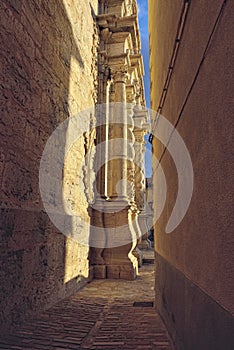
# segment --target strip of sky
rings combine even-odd
[[[148,0],[137,0],[138,8],[138,15],[140,31],[141,39],[141,52],[143,56],[145,73],[144,77],[145,95],[147,108],[150,108],[150,82],[149,59],[149,44],[148,21]],[[152,177],[152,150],[151,145],[148,141],[148,135],[145,136],[146,143],[145,166],[145,173],[146,177]]]

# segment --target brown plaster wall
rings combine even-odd
[[[25,313],[38,312],[78,289],[88,275],[88,249],[62,235],[54,226],[44,212],[39,192],[38,179],[40,160],[46,141],[56,127],[65,119],[94,104],[96,71],[95,70],[95,31],[92,12],[97,12],[98,0],[85,1],[53,0],[2,0],[0,4],[0,41],[1,45],[0,64],[1,91],[0,96],[0,178],[1,194],[0,243],[1,257],[0,286],[0,329],[6,328],[20,320]],[[76,210],[89,220],[87,209],[88,205],[84,193],[80,189],[82,178],[80,177],[72,189],[78,195],[80,205]],[[77,157],[78,161],[82,159],[85,151],[83,141],[80,139],[80,145],[75,145],[79,151]],[[74,158],[69,161],[74,164]],[[89,119],[85,123],[89,126]],[[65,166],[69,170],[69,163]]]
[[[176,35],[176,29],[177,25],[180,14],[182,8],[183,0],[174,1],[168,0],[161,1],[155,0],[157,1],[149,1],[149,28],[150,42],[155,43],[153,47],[151,44],[150,51],[150,70],[152,78],[151,81],[151,90],[153,91],[153,95],[151,95],[151,108],[157,109],[164,83],[166,79],[167,71],[166,69],[158,69],[162,64],[168,68],[170,61],[170,53],[172,52]],[[167,11],[166,18],[165,17],[165,11]]]
[[[177,349],[190,350],[223,350],[232,350],[234,342],[234,317],[212,298],[211,298],[195,284],[160,255],[156,253],[156,279],[157,283],[155,288],[157,304],[158,309],[164,320],[171,334]]]
[[[231,225],[233,215],[232,196],[232,176],[231,171],[233,139],[230,131],[233,127],[233,95],[232,91],[233,73],[233,56],[232,33],[234,14],[233,1],[227,1],[204,57],[203,55],[223,2],[218,0],[212,1],[212,7],[207,0],[191,1],[184,32],[162,113],[174,126],[177,121],[184,103],[189,94],[177,127],[190,153],[194,170],[194,188],[192,200],[188,212],[178,227],[170,234],[165,234],[165,228],[176,200],[178,185],[178,177],[174,163],[169,153],[165,152],[161,165],[167,178],[167,198],[164,210],[155,227],[155,248],[157,253],[164,258],[161,264],[170,264],[172,278],[175,267],[186,280],[198,287],[212,303],[213,310],[220,307],[230,315],[234,313],[233,287],[234,259],[234,237]],[[168,68],[168,57],[171,58],[174,37],[179,19],[179,11],[172,11],[175,1],[149,0],[151,63],[151,109],[157,110],[162,87],[162,81]],[[175,274],[173,282],[164,275],[165,271],[156,276],[156,284],[166,280],[165,287],[174,289],[175,295],[170,295],[181,311],[187,310],[187,326],[196,328],[196,337],[204,337],[200,332],[203,328],[202,317],[208,317],[210,330],[215,332],[217,338],[223,339],[226,337],[214,326],[222,323],[222,318],[215,320],[213,314],[202,314],[195,319],[189,312],[190,305],[180,295],[188,295],[192,291],[183,286]],[[164,300],[159,298],[158,305],[171,328],[182,335],[185,325],[169,323],[173,316],[165,309]],[[160,158],[164,147],[154,138],[153,147],[155,157]],[[154,165],[154,188],[159,185]],[[197,349],[192,342],[185,349]],[[163,55],[160,47],[165,43]],[[194,305],[199,299],[193,298]],[[182,348],[183,340],[177,348]],[[159,199],[154,198],[156,206]],[[209,349],[204,345],[201,349]]]

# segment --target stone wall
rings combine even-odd
[[[68,117],[93,105],[96,100],[96,63],[97,31],[93,17],[98,9],[98,0],[85,1],[53,0],[1,0],[0,5],[0,39],[1,45],[0,66],[1,93],[0,98],[1,113],[0,124],[0,176],[1,196],[0,241],[1,257],[0,286],[0,328],[4,329],[20,320],[23,315],[43,309],[75,291],[88,279],[88,248],[65,236],[57,230],[44,211],[39,191],[38,175],[41,156],[47,140],[58,125]],[[71,164],[79,166],[85,154],[84,139],[80,138],[76,143],[77,158],[74,153],[66,158],[65,172],[67,181],[66,191],[74,193],[80,202],[75,211],[89,222],[87,210],[88,204],[85,195],[82,172],[77,179],[76,173],[71,171]],[[88,130],[90,122],[89,116],[81,122]],[[68,226],[72,236],[72,215]]]
[[[167,325],[178,349],[190,350],[229,349],[234,348],[233,327],[234,304],[233,299],[234,248],[233,233],[231,226],[233,213],[232,208],[232,183],[231,164],[233,143],[230,131],[233,127],[232,89],[233,75],[233,58],[232,32],[234,13],[233,1],[214,0],[211,4],[204,0],[195,1],[149,0],[151,64],[151,109],[158,111],[175,126],[182,137],[189,151],[192,161],[194,173],[194,187],[192,200],[187,213],[180,225],[170,234],[165,234],[165,229],[176,200],[178,188],[178,174],[172,157],[159,140],[153,139],[153,153],[161,162],[167,182],[167,198],[164,210],[155,227],[156,271],[156,298],[157,306]],[[160,188],[159,176],[154,163],[154,189]],[[169,68],[172,72],[170,82],[163,91]],[[184,32],[178,31],[180,19],[185,20]],[[173,49],[179,45],[176,60],[171,60]],[[156,207],[160,200],[155,191],[154,198]],[[160,103],[162,93],[166,94],[164,102]],[[189,172],[184,168],[183,173]]]

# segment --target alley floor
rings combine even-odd
[[[56,305],[40,315],[32,319],[28,319],[26,323],[15,330],[14,333],[0,340],[0,349],[16,349],[20,350],[24,349],[45,350],[95,349],[102,350],[144,350],[148,349],[163,350],[172,350],[173,348],[164,325],[152,304],[154,300],[154,264],[145,264],[139,271],[139,275],[135,281],[111,280],[94,280],[75,295],[60,302]],[[146,258],[146,262],[150,260]]]

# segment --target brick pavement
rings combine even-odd
[[[154,307],[150,306],[150,302],[154,301],[154,265],[145,265],[140,270],[140,274],[135,281],[111,280],[95,280],[89,284],[75,295],[61,302],[35,318],[26,320],[25,324],[21,325],[11,334],[0,340],[0,349],[62,350],[77,349],[120,350],[144,350],[148,349],[163,350],[171,350],[173,349],[164,326]],[[146,304],[139,306],[133,306],[133,302],[146,302]]]

